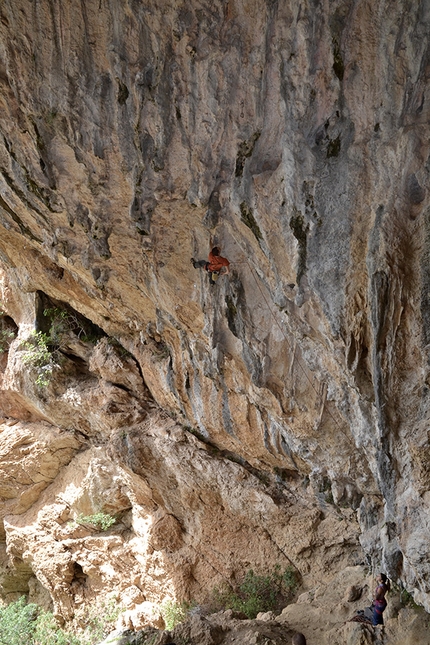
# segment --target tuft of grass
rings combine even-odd
[[[422,610],[421,606],[416,604],[414,600],[413,594],[409,592],[405,589],[393,584],[393,590],[399,590],[399,597],[401,604],[405,607],[410,607],[416,610]]]
[[[73,634],[61,628],[60,628],[53,615],[49,612],[39,610],[39,615],[36,624],[34,634],[34,645],[81,645],[81,641]]]
[[[93,645],[105,639],[108,634],[113,631],[115,624],[120,613],[124,609],[114,597],[107,600],[97,601],[91,605],[83,605],[75,612],[75,616],[69,626],[69,633],[75,633],[79,639],[77,645]],[[72,642],[71,645],[76,645]]]
[[[112,630],[122,608],[115,599],[98,602],[78,608],[73,619],[66,628],[60,628],[52,613],[45,611],[33,603],[27,604],[25,597],[21,598],[5,607],[0,607],[0,645],[93,645],[104,639]]]
[[[86,516],[80,513],[76,519],[76,523],[83,525],[89,525],[102,531],[106,531],[116,522],[116,518],[107,513],[99,512],[98,513]]]
[[[71,334],[76,336],[81,340],[95,345],[100,338],[102,334],[101,330],[96,329],[96,326],[82,316],[75,312],[57,307],[44,308],[43,315],[47,320],[49,327],[48,335],[51,345],[61,350],[65,348],[67,344],[67,337]]]
[[[166,628],[169,631],[173,630],[176,625],[186,620],[189,612],[194,605],[185,601],[179,602],[168,599],[163,602],[161,606],[161,614],[164,620]]]

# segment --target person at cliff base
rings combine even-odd
[[[375,626],[384,624],[383,617],[383,613],[387,605],[385,595],[391,588],[390,582],[385,574],[381,573],[377,576],[376,580],[378,584],[374,592],[373,599],[371,606],[367,607],[363,610],[358,610],[356,615],[349,620],[352,622],[360,622],[374,625]]]
[[[391,587],[390,582],[385,574],[380,573],[376,580],[378,584],[375,590],[374,595],[374,599],[372,604],[373,612],[372,619],[373,625],[384,625],[383,617],[383,613],[386,608],[387,602],[385,598],[385,594],[389,591]]]
[[[208,261],[202,260],[196,260],[191,257],[191,262],[195,268],[204,268],[209,274],[210,284],[214,284],[220,275],[226,275],[230,273],[229,267],[230,263],[228,259],[221,256],[219,247],[215,246],[212,249],[209,254]]]
[[[296,632],[298,633],[294,634],[292,641],[292,645],[306,645],[306,640],[305,636],[301,633]]]

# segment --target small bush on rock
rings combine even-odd
[[[185,621],[187,617],[188,613],[192,607],[192,604],[185,602],[187,601],[179,602],[181,603],[171,600],[165,600],[161,606],[161,614],[164,620],[167,630],[172,631],[177,624]]]
[[[22,645],[22,643],[29,643],[35,630],[36,625],[35,621],[37,617],[37,608],[33,605],[26,605],[24,597],[5,607],[0,608],[0,641],[1,645]]]
[[[38,645],[82,645],[80,640],[73,634],[59,627],[53,615],[49,612],[41,611],[36,623],[34,634],[34,641],[31,641],[31,644]]]
[[[100,530],[105,531],[109,529],[116,522],[116,518],[106,513],[100,512],[92,515],[85,516],[81,513],[76,519],[76,523],[84,525],[89,525]]]
[[[22,343],[20,347],[24,352],[22,359],[23,363],[32,367],[36,371],[37,375],[35,382],[39,387],[46,387],[50,382],[54,368],[58,366],[58,360],[56,360],[56,353],[51,351],[49,346],[50,338],[47,334],[35,331]]]
[[[81,645],[80,641],[72,634],[68,633],[59,627],[51,613],[44,611],[35,604],[31,603],[27,604],[25,598],[21,597],[18,601],[12,603],[5,607],[0,607],[0,645]]]
[[[117,619],[119,615],[124,609],[114,597],[107,600],[99,600],[90,605],[83,605],[76,611],[75,616],[68,627],[69,631],[77,635],[79,645],[93,645],[100,642],[113,631]]]
[[[52,613],[43,610],[34,603],[27,604],[25,598],[21,597],[18,601],[12,603],[5,607],[0,607],[0,645],[93,645],[104,639],[112,630],[119,614],[123,609],[113,597],[107,601],[99,601],[90,606],[86,605],[78,609],[72,621],[64,628],[59,627]]]
[[[86,321],[78,314],[57,307],[45,308],[43,314],[45,319],[44,324],[45,331],[33,331],[29,337],[21,343],[20,349],[24,351],[22,362],[34,370],[37,376],[35,383],[41,388],[47,387],[52,379],[54,369],[60,367],[64,360],[64,353],[67,353],[68,344],[71,336],[77,338],[83,342],[94,344],[100,339],[100,333],[94,335],[93,327],[97,327]],[[0,348],[2,343],[0,334]]]
[[[215,605],[218,609],[231,609],[245,614],[248,618],[253,619],[261,612],[272,611],[283,608],[294,595],[298,582],[298,575],[294,567],[287,567],[283,573],[278,565],[268,575],[256,575],[253,570],[249,570],[242,581],[236,589],[228,587],[215,588],[213,594]]]
[[[67,344],[68,336],[73,335],[83,342],[87,342],[93,344],[97,343],[101,336],[102,332],[96,329],[96,326],[77,313],[70,310],[66,310],[59,307],[48,307],[43,310],[43,315],[49,326],[49,335],[52,345],[60,349],[66,348]]]

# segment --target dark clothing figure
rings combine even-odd
[[[191,259],[194,268],[204,268],[209,274],[210,284],[214,284],[219,275],[225,274],[229,274],[229,260],[219,255],[219,247],[214,247],[209,254],[208,261]]]
[[[195,269],[196,268],[204,268],[207,270],[208,270],[209,262],[205,260],[196,260],[193,258],[191,258],[191,261]]]
[[[301,633],[296,633],[293,637],[292,641],[292,645],[306,645],[306,640],[305,636]]]
[[[387,602],[384,597],[382,600],[373,600],[373,614],[372,619],[373,625],[383,625],[384,623],[383,617],[383,613],[387,605]]]
[[[383,617],[383,613],[387,606],[387,602],[385,598],[385,594],[390,590],[390,583],[387,578],[386,575],[381,573],[377,579],[378,585],[374,593],[374,599],[372,605],[373,612],[372,619],[373,625],[384,625]]]

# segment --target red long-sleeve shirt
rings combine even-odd
[[[221,256],[217,256],[213,255],[211,250],[208,257],[209,262],[208,269],[210,271],[219,271],[224,267],[228,267],[230,263],[228,259]]]

